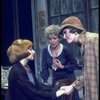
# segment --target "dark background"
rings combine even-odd
[[[1,65],[6,66],[10,65],[10,63],[7,56],[6,52],[8,48],[13,41],[18,38],[29,39],[32,41],[33,41],[32,29],[32,25],[31,10],[31,0],[18,0],[17,1],[18,5],[17,3],[17,9],[16,6],[16,1],[15,3],[16,0],[2,0],[1,5],[1,23],[2,27],[1,30],[2,30],[1,37]],[[18,16],[18,20],[17,20],[16,15],[16,9],[18,10],[17,13],[18,13],[17,18]],[[18,21],[19,25],[18,27],[16,21],[16,20]],[[22,2],[24,1],[24,3]]]

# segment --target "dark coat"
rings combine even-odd
[[[53,58],[50,53],[49,50],[49,45],[43,49],[42,60],[42,67],[41,76],[44,82],[47,82],[48,78],[50,74],[49,72],[49,68],[52,69],[52,78],[53,80],[52,81],[54,85],[57,81],[64,79],[71,80],[71,83],[70,84],[77,79],[76,78],[74,71],[79,67],[76,60],[75,59],[70,50],[68,47],[63,45],[62,51],[60,53],[56,58],[57,59],[59,59],[62,64],[63,66],[64,64],[64,68],[63,69],[59,68],[55,71],[56,70],[53,70],[52,66],[53,62]],[[76,89],[73,93],[72,98],[71,100],[80,100],[79,97],[78,91]]]
[[[59,80],[62,79],[66,79],[67,78],[75,80],[76,79],[74,71],[78,68],[78,66],[77,62],[74,57],[70,51],[70,49],[66,46],[67,47],[63,46],[61,53],[55,58],[58,59],[59,59],[62,64],[63,66],[64,64],[64,68],[63,69],[59,68],[55,71],[54,71],[52,67],[53,61],[54,58],[53,58],[49,52],[48,47],[49,49],[49,45],[43,49],[42,62],[42,67],[41,76],[44,82],[47,82],[49,75],[50,75],[49,70],[50,69],[52,69],[53,73],[52,77],[53,75],[53,81],[52,79],[53,83],[54,83]]]
[[[49,86],[45,86],[45,85],[39,82],[38,81],[34,75],[33,76],[35,83],[34,85],[32,82],[30,82],[27,74],[25,69],[24,68],[21,64],[22,63],[16,63],[18,64],[14,64],[9,74],[8,80],[8,84],[9,84],[7,93],[5,97],[5,100],[52,100],[52,98],[56,98],[55,93],[54,89],[53,91],[50,85],[50,88]]]

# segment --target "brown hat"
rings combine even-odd
[[[62,30],[66,27],[71,27],[84,31],[85,30],[79,18],[78,18],[74,16],[71,16],[67,18],[61,23],[61,28],[60,33],[61,35]]]

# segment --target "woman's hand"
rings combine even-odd
[[[58,97],[64,94],[64,90],[60,89],[58,91],[57,89],[56,96],[57,97]]]
[[[53,59],[53,66],[58,68],[62,68],[63,70],[64,67],[60,61],[58,60],[60,59]]]
[[[74,87],[72,83],[71,85],[67,86],[62,86],[61,85],[60,90],[62,90],[65,92],[63,93],[68,95],[72,93],[74,89]]]

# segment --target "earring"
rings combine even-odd
[[[73,34],[77,35],[79,33],[76,32]]]

